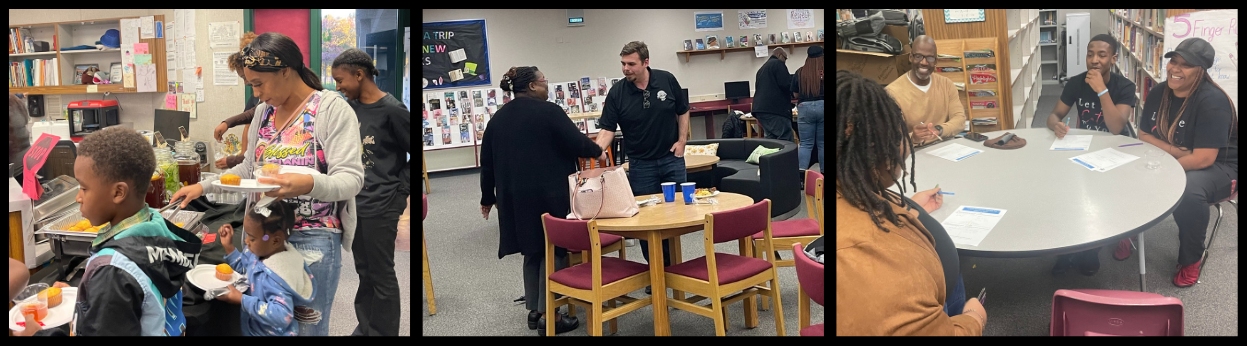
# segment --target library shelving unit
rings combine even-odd
[[[688,63],[692,55],[719,54],[722,60],[726,58],[726,53],[742,51],[752,54],[755,48],[755,44],[750,40],[749,46],[745,47],[713,48],[697,50],[698,49],[677,51],[676,54],[685,58],[685,62]],[[823,45],[824,41],[806,41],[804,42],[796,42],[769,44],[765,45],[768,50],[779,47],[782,47],[793,53],[797,47],[804,47],[812,45]]]
[[[1000,60],[998,40],[994,37],[977,38],[936,40],[937,54],[944,56],[955,56],[959,58],[937,58],[936,73],[948,78],[954,83],[960,83],[964,85],[958,93],[967,116],[966,124],[968,131],[979,133],[1008,129],[1003,125],[1006,121],[1002,116],[1002,99],[1003,95],[1000,90],[1000,67],[1004,66]],[[971,67],[981,64],[994,64],[997,81],[980,84],[971,84]],[[990,49],[995,55],[989,58],[965,58],[966,51]],[[969,97],[969,91],[988,90],[995,91],[996,96],[986,97]],[[974,119],[995,117],[998,122],[994,125],[971,125]],[[973,109],[971,102],[994,101],[996,108],[978,109]],[[961,67],[961,72],[940,72],[940,67]]]
[[[1061,72],[1059,63],[1061,54],[1060,48],[1061,32],[1057,17],[1058,11],[1055,9],[1041,9],[1039,12],[1039,36],[1038,43],[1040,51],[1038,57],[1040,60],[1040,85],[1061,85],[1057,78]]]
[[[1023,128],[1029,127],[1032,120],[1031,116],[1036,113],[1041,88],[1039,74],[1041,64],[1040,43],[1040,31],[1044,28],[1041,21],[1041,12],[1047,17],[1050,10],[1026,9],[1006,9],[1008,32],[1008,62],[1010,78],[1009,84],[1013,117],[1008,118],[1012,121],[1006,128],[1018,127]],[[1055,17],[1055,12],[1051,12],[1051,16]],[[1003,116],[999,121],[1005,121]]]
[[[9,63],[22,62],[28,59],[57,59],[58,85],[19,87],[9,87],[9,93],[46,94],[86,94],[90,85],[74,84],[74,78],[82,78],[75,73],[77,65],[97,65],[101,70],[110,72],[111,64],[122,62],[121,49],[98,49],[61,51],[62,48],[84,45],[94,45],[108,29],[120,29],[120,19],[136,19],[140,17],[123,17],[82,21],[75,21],[10,25],[10,29],[27,30],[32,38],[37,41],[45,41],[49,43],[50,51],[16,54],[9,54]],[[147,43],[152,57],[152,63],[157,65],[156,92],[167,92],[167,87],[165,38],[141,39],[137,42]],[[94,85],[96,92],[127,93],[138,93],[137,88],[124,88],[122,82],[112,84]],[[154,15],[154,21],[165,22],[164,15]]]

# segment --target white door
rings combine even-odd
[[[1086,61],[1087,45],[1090,39],[1090,14],[1085,12],[1080,13],[1067,13],[1065,42],[1066,46],[1066,76],[1071,78],[1087,71]]]

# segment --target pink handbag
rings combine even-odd
[[[627,218],[636,215],[639,211],[626,174],[621,165],[607,168],[601,168],[578,172],[569,176],[569,190],[572,212],[567,218],[581,220],[603,218]]]

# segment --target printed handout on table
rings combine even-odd
[[[957,162],[983,152],[982,150],[976,149],[955,143],[954,143],[935,149],[930,149],[926,150],[927,153],[950,161]]]
[[[1063,138],[1059,138],[1053,142],[1049,150],[1088,150],[1093,137],[1092,135],[1067,135]]]
[[[1100,172],[1105,172],[1121,166],[1140,157],[1121,152],[1111,148],[1106,148],[1095,152],[1088,153],[1070,158],[1071,161],[1093,171]]]
[[[947,218],[941,224],[954,243],[973,246],[978,246],[986,236],[1003,217],[1007,210],[972,206],[960,206]]]

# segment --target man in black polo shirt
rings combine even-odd
[[[649,69],[649,54],[647,46],[642,41],[634,41],[625,45],[620,53],[623,72],[628,81],[615,84],[608,93],[599,123],[601,129],[596,140],[597,144],[605,150],[612,142],[616,128],[622,128],[630,168],[628,178],[633,192],[636,196],[662,193],[661,182],[674,182],[678,184],[687,182],[685,162],[683,158],[689,125],[689,104],[682,94],[682,87],[669,71]],[[670,265],[669,241],[663,240],[664,265]],[[648,260],[648,243],[642,239],[641,246],[644,257]]]

